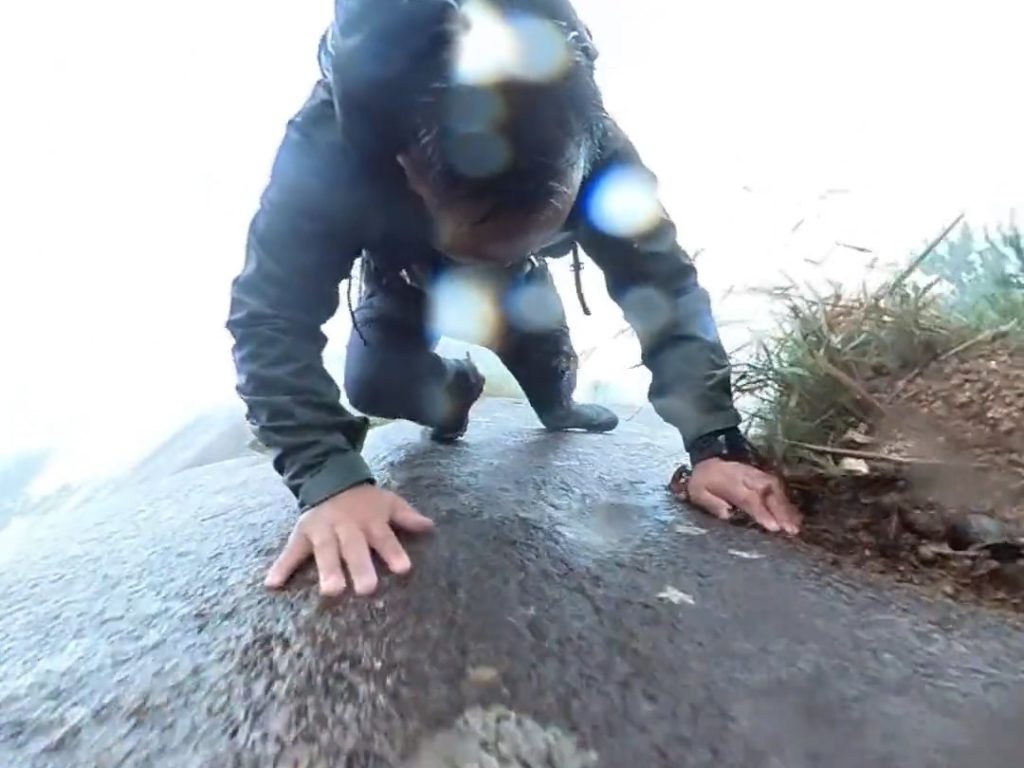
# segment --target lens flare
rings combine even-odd
[[[670,324],[674,317],[674,308],[671,300],[661,289],[651,286],[646,286],[630,290],[623,298],[621,304],[626,319],[636,331],[639,338],[644,341],[657,337]]]
[[[585,201],[585,212],[592,225],[607,234],[618,237],[638,237],[652,230],[660,221],[663,211],[658,195],[657,182],[653,175],[640,165],[613,165],[592,182]]]
[[[552,21],[528,15],[519,15],[510,20],[517,46],[517,55],[513,75],[521,79],[536,82],[552,81],[563,75],[571,64],[571,51],[562,30]]]
[[[548,285],[528,283],[522,286],[510,290],[506,296],[506,311],[509,324],[521,331],[532,333],[554,330],[561,324],[564,318],[564,312],[558,295]]]
[[[492,3],[485,0],[469,0],[461,7],[463,26],[458,42],[454,67],[455,81],[463,84],[480,86],[491,85],[507,80],[549,81],[563,74],[571,62],[571,50],[563,32],[553,21],[522,13],[507,16]]]
[[[463,175],[470,178],[483,178],[499,174],[512,162],[512,150],[507,140],[500,134],[490,130],[457,134],[449,142],[447,149],[447,156],[453,167]]]
[[[505,104],[500,94],[493,89],[485,88],[457,87],[449,91],[446,104],[448,124],[457,132],[468,133],[491,130],[502,122],[506,113]]]
[[[460,405],[449,391],[440,385],[436,387],[425,388],[417,393],[422,409],[428,416],[430,424],[444,424],[452,419]]]
[[[499,9],[484,0],[470,0],[462,5],[463,29],[458,41],[455,63],[455,81],[471,85],[488,85],[506,79],[518,56],[518,38]]]
[[[452,269],[446,271],[434,284],[429,293],[428,323],[431,331],[435,334],[482,346],[489,347],[496,344],[502,331],[502,315],[499,302],[493,286],[469,270]]]

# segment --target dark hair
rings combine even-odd
[[[442,199],[492,198],[500,200],[505,207],[531,211],[557,193],[567,174],[589,161],[596,152],[603,126],[603,113],[599,92],[581,62],[576,62],[562,79],[544,83],[506,82],[489,86],[448,85],[436,88],[417,113],[416,143],[412,149],[429,173],[428,181]],[[496,115],[492,122],[480,117],[489,114]]]
[[[364,123],[368,137],[378,145],[413,152],[428,175],[428,181],[441,199],[488,199],[500,201],[502,207],[531,212],[553,198],[568,172],[595,156],[605,124],[605,111],[594,76],[595,52],[589,36],[567,0],[489,0],[503,14],[528,14],[554,24],[565,45],[565,61],[555,74],[545,80],[507,79],[480,85],[459,83],[453,77],[461,22],[461,1],[449,0],[348,0],[349,64],[335,75],[350,104],[342,106],[343,126],[354,97],[363,96],[354,118]],[[360,5],[363,19],[354,18]],[[350,55],[357,45],[361,56]]]

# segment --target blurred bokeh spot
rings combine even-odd
[[[623,297],[622,304],[625,317],[642,341],[655,337],[665,329],[675,317],[674,307],[670,298],[661,289],[651,286],[643,286],[630,291]]]
[[[604,170],[591,184],[585,202],[585,213],[592,225],[608,235],[635,238],[652,230],[659,222],[664,212],[659,199],[656,179],[650,172],[638,165],[617,165]]]
[[[445,336],[481,346],[488,346],[496,343],[502,331],[501,307],[492,286],[471,270],[449,270],[440,276],[429,293],[430,301],[428,322],[431,331],[440,336]]]
[[[463,24],[455,59],[455,82],[467,85],[492,85],[508,80],[549,81],[563,74],[571,61],[571,54],[565,34],[559,26],[549,20],[518,12],[507,14],[487,0],[470,0],[462,6]]]
[[[560,300],[556,292],[548,284],[526,283],[509,291],[505,297],[505,308],[507,321],[518,330],[533,333],[553,330],[561,324],[564,318],[564,314]]]

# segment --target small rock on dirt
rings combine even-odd
[[[858,476],[866,476],[870,474],[870,468],[868,464],[865,460],[860,458],[846,457],[839,462],[839,468],[844,474]]]
[[[686,604],[691,606],[696,605],[695,599],[690,595],[673,587],[669,586],[657,595],[658,599],[676,605]]]
[[[923,565],[933,565],[938,559],[938,555],[932,546],[926,545],[920,545],[916,551],[917,561]]]
[[[469,682],[475,685],[486,686],[493,685],[499,682],[500,678],[500,673],[498,669],[490,666],[477,666],[469,669],[467,676]]]
[[[953,520],[947,532],[947,540],[952,550],[961,551],[974,547],[985,546],[1007,541],[1012,538],[1004,523],[987,515],[976,513],[971,513]]]

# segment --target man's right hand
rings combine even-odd
[[[378,579],[371,557],[371,549],[375,551],[394,574],[405,574],[412,568],[410,559],[393,531],[392,526],[414,533],[424,533],[433,529],[433,522],[421,514],[399,496],[374,485],[362,485],[350,489],[305,512],[299,519],[286,546],[269,571],[265,583],[271,590],[283,587],[296,570],[312,555],[315,559],[319,575],[320,593],[325,596],[338,596],[348,587],[341,560],[347,565],[355,593],[366,596],[376,590]]]

